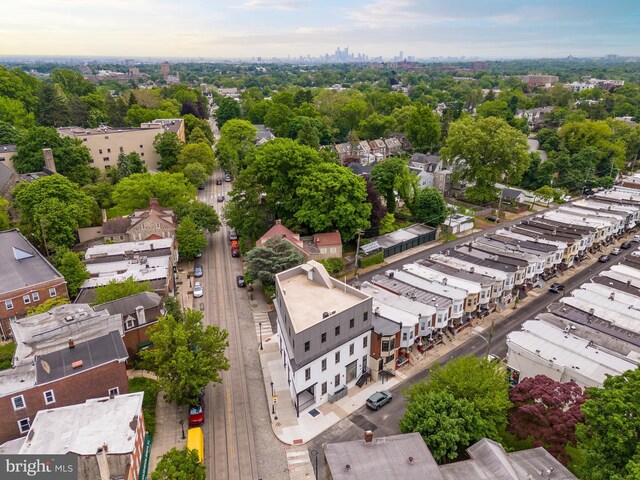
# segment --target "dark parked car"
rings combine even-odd
[[[202,425],[204,422],[204,408],[205,404],[203,396],[199,396],[195,404],[191,405],[189,412],[189,427],[194,427]]]
[[[549,288],[549,292],[556,293],[558,293],[564,291],[564,285],[560,283],[553,283]]]
[[[610,260],[610,256],[608,255],[601,255],[598,259],[599,262],[604,263],[608,262]]]
[[[620,248],[624,249],[628,249],[632,247],[632,246],[631,242],[623,242],[620,246]]]
[[[494,216],[488,216],[484,218],[487,220],[496,223],[500,223],[500,219],[498,217]]]
[[[217,185],[222,185],[223,181],[222,183],[222,179],[217,179],[216,182]]]
[[[391,402],[392,398],[392,394],[388,391],[379,391],[370,396],[367,400],[366,403],[368,407],[374,410],[377,410],[386,404]]]
[[[203,190],[205,189],[205,185],[206,184],[202,183],[198,185],[198,190]]]
[[[236,277],[236,282],[238,287],[242,288],[246,286],[245,279],[244,281],[244,276],[241,275]]]
[[[217,201],[220,202],[224,202],[224,197],[223,195],[219,195],[217,198]]]
[[[198,278],[203,276],[203,269],[201,265],[197,264],[194,269],[194,277],[196,277]]]

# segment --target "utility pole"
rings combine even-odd
[[[493,333],[495,318],[492,318],[492,321],[489,332],[489,336],[487,344],[487,352],[485,358],[488,358],[490,351]]]
[[[498,208],[496,216],[498,218],[500,218],[500,214],[503,197],[505,186],[502,186],[500,194]]]
[[[357,244],[355,260],[355,275],[357,275],[358,269],[358,261],[359,251],[360,239],[363,232],[362,230],[358,230],[357,235],[358,235],[357,240]]]

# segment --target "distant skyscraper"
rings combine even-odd
[[[164,79],[166,80],[170,73],[170,66],[168,62],[166,61],[165,61],[161,64],[160,69]]]

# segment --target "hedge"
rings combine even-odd
[[[377,253],[367,257],[360,259],[359,264],[359,268],[364,268],[384,262],[384,259],[383,252],[379,252]]]

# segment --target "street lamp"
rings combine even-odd
[[[263,350],[262,333],[262,322],[259,322],[260,334],[260,350]]]
[[[272,395],[273,398],[274,395],[274,384],[272,380],[270,383]]]
[[[315,450],[311,450],[310,453],[314,458],[314,469],[315,479],[318,480],[318,461],[317,456],[318,458],[318,452]]]
[[[186,438],[184,428],[184,420],[180,418],[179,423],[181,425],[182,433],[182,439],[184,440]]]

